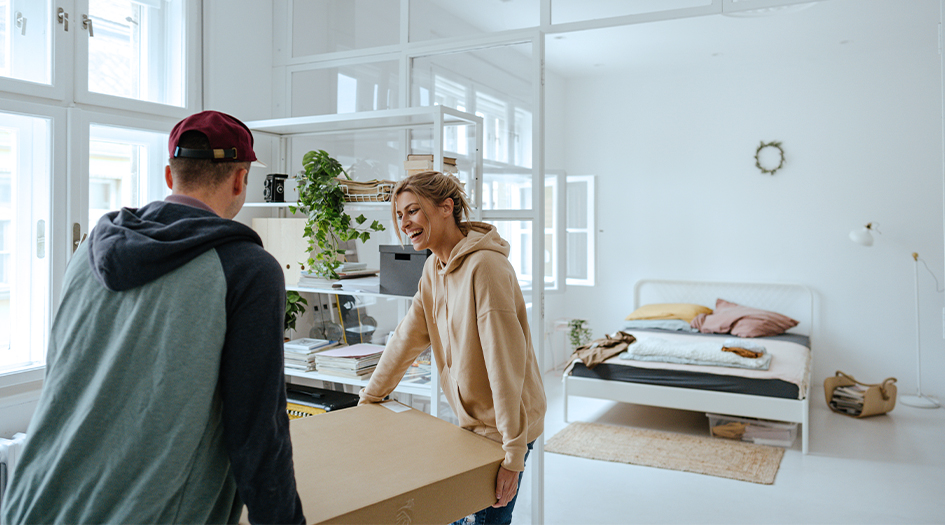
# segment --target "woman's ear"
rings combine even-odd
[[[441,203],[439,207],[444,212],[444,216],[450,217],[453,215],[454,203],[453,198],[445,198]]]

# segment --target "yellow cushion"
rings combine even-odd
[[[626,317],[626,320],[661,319],[678,319],[690,322],[699,314],[703,313],[708,314],[712,314],[713,310],[707,307],[701,305],[682,303],[662,303],[658,304],[650,304],[642,306]]]

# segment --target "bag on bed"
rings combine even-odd
[[[860,418],[883,414],[893,410],[896,400],[897,391],[895,378],[891,377],[878,384],[868,384],[858,381],[850,375],[837,371],[835,376],[826,378],[824,384],[825,396],[829,408],[835,412],[853,417]]]

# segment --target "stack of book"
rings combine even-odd
[[[837,387],[834,389],[830,403],[831,407],[840,412],[855,416],[859,415],[863,409],[864,398],[867,388],[860,385],[854,384],[855,385]]]
[[[438,169],[434,164],[434,155],[430,154],[409,154],[403,166],[406,170],[408,175],[412,175],[426,171],[440,171],[444,173],[457,174],[458,170],[456,166],[456,158],[448,157],[443,157],[443,164],[442,169]]]
[[[303,338],[290,341],[284,343],[284,355],[285,367],[295,370],[306,371],[316,371],[315,356],[320,352],[338,346],[338,341],[310,338]]]
[[[368,379],[375,368],[380,359],[384,346],[366,343],[352,345],[329,349],[316,354],[315,359],[316,370],[320,373],[356,379]]]

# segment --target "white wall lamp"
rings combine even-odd
[[[914,260],[914,265],[916,337],[917,390],[915,395],[899,395],[899,401],[904,405],[921,408],[937,408],[941,406],[938,400],[932,397],[924,395],[921,390],[921,368],[920,331],[919,300],[918,267],[919,255],[914,251],[911,255]],[[881,233],[873,223],[867,223],[863,228],[851,231],[849,235],[852,241],[867,247],[872,246],[873,242],[872,232]],[[938,282],[936,277],[931,271],[923,259],[923,264],[935,280],[937,291],[943,291],[938,289]]]

